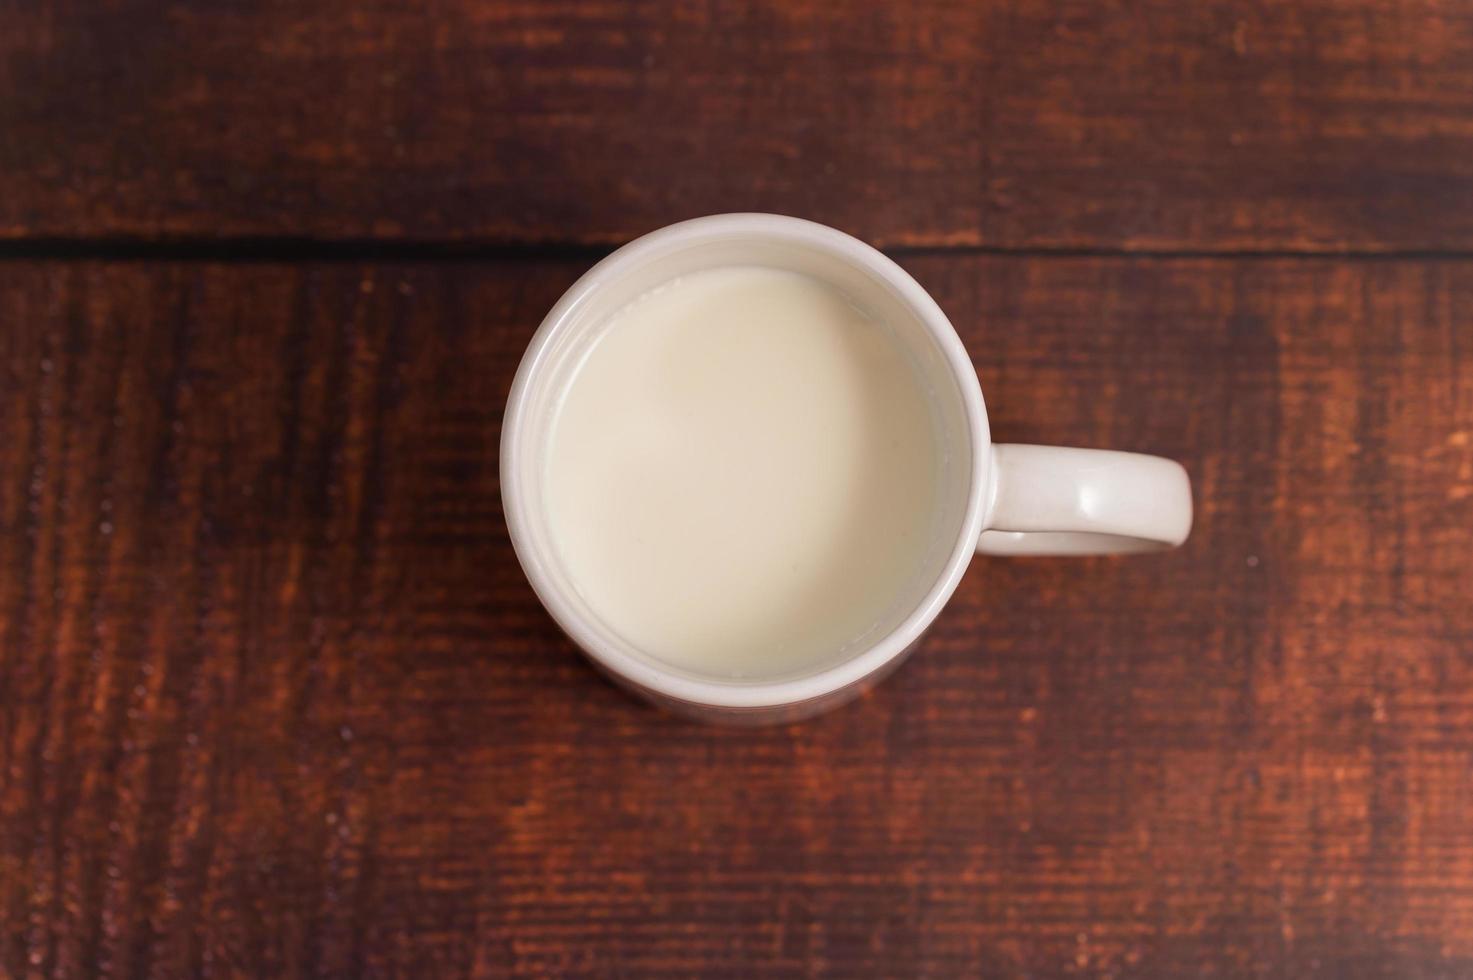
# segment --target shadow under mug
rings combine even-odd
[[[1173,547],[1186,539],[1193,519],[1189,477],[1178,463],[1159,457],[1101,450],[992,443],[983,398],[971,360],[946,315],[910,275],[876,249],[838,230],[789,216],[726,213],[669,225],[629,243],[598,263],[563,295],[538,328],[516,374],[506,410],[501,445],[501,489],[511,541],[530,583],[556,622],[599,668],[621,685],[664,707],[700,720],[757,723],[797,720],[846,702],[898,666],[951,596],[973,555],[1074,555],[1153,551]],[[730,265],[761,265],[796,271],[830,283],[891,329],[912,354],[935,401],[944,471],[935,524],[938,535],[924,569],[871,642],[807,673],[767,679],[722,678],[682,669],[643,652],[607,627],[590,609],[557,557],[543,491],[546,452],[560,395],[608,317],[648,290],[684,274]]]

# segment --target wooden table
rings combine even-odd
[[[25,0],[0,12],[0,976],[1098,976],[1473,977],[1473,6],[1448,0],[818,3],[813,0],[202,4]],[[694,214],[740,209],[796,212],[885,246],[947,309],[973,353],[999,439],[1112,446],[1181,458],[1196,480],[1197,528],[1184,550],[1148,559],[977,560],[915,658],[888,683],[847,709],[797,727],[756,731],[697,728],[636,704],[597,678],[550,623],[514,562],[500,508],[496,448],[510,375],[543,311],[598,256],[637,233]]]

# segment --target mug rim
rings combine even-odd
[[[949,601],[974,554],[983,525],[990,484],[990,434],[980,383],[960,336],[932,297],[899,265],[869,244],[829,226],[786,215],[741,212],[692,218],[657,229],[629,242],[596,263],[559,298],[533,334],[516,372],[503,419],[499,464],[502,503],[511,543],[530,585],[558,626],[602,669],[661,696],[694,705],[724,708],[775,708],[809,701],[853,686],[906,653]],[[965,517],[944,567],[920,603],[894,629],[853,656],[806,676],[768,681],[693,677],[635,658],[605,642],[568,600],[547,570],[544,557],[533,550],[523,532],[532,518],[522,494],[520,460],[525,417],[538,369],[563,325],[592,295],[631,267],[656,254],[724,237],[761,237],[816,247],[882,278],[914,313],[938,345],[959,388],[973,450]]]

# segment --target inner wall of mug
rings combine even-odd
[[[590,286],[561,321],[528,380],[529,401],[524,405],[520,450],[521,493],[526,502],[529,551],[581,621],[604,644],[667,672],[708,681],[747,685],[795,679],[820,673],[869,649],[899,628],[924,600],[944,573],[963,527],[969,500],[973,449],[963,397],[945,355],[921,317],[892,284],[878,274],[817,246],[752,236],[679,244],[662,252],[640,255],[637,262],[598,270]],[[929,399],[939,459],[930,542],[919,570],[881,614],[878,625],[861,640],[800,671],[741,678],[694,672],[642,651],[605,624],[582,597],[577,583],[562,565],[544,502],[547,456],[560,400],[609,317],[640,295],[677,277],[712,268],[734,265],[761,265],[802,273],[829,283],[895,335],[911,359]]]

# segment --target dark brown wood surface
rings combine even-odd
[[[322,237],[616,242],[671,221],[709,211],[770,210],[813,217],[885,244],[1369,251],[1473,247],[1473,6],[1457,0],[1105,0],[911,0],[907,2],[560,0],[184,4],[145,0],[11,2],[0,25],[0,237],[298,235]]]
[[[0,3],[0,977],[874,976],[1467,978],[1473,975],[1473,6],[1448,0],[885,3],[172,3]],[[554,628],[514,562],[498,500],[497,441],[510,376],[537,321],[603,248],[668,221],[731,208],[797,212],[886,244],[947,309],[972,351],[998,439],[1095,445],[1172,455],[1193,473],[1198,523],[1185,549],[1152,557],[977,561],[911,662],[857,704],[799,726],[755,731],[700,728],[641,706],[598,679]]]
[[[569,975],[1002,975],[1460,977],[1473,973],[1473,549],[1472,262],[1035,259],[937,256],[906,261],[959,324],[989,396],[997,438],[1111,445],[1180,457],[1196,476],[1199,521],[1189,546],[1167,556],[1113,560],[978,560],[914,660],[859,704],[791,729],[734,732],[685,724],[628,700],[588,670],[541,610],[514,561],[499,508],[496,451],[502,402],[530,328],[582,265],[534,260],[448,265],[11,264],[0,269],[0,569],[5,715],[0,831],[0,959],[13,975]]]

